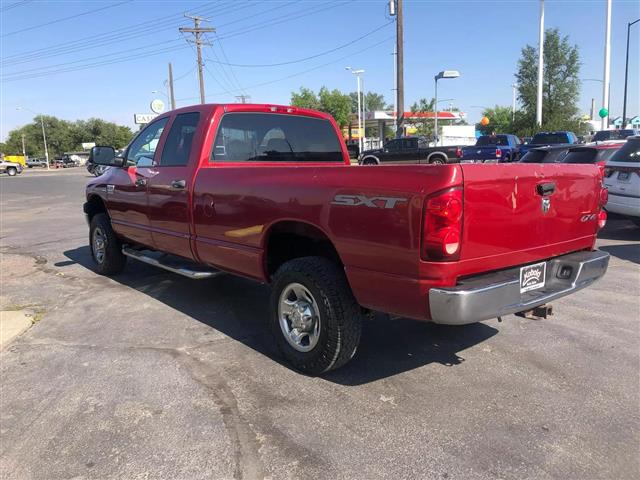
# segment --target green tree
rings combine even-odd
[[[303,108],[309,108],[318,110],[331,114],[341,128],[349,123],[351,101],[349,96],[342,93],[336,89],[330,91],[329,88],[322,86],[317,95],[313,90],[303,87],[300,88],[299,92],[292,92],[291,97],[291,105]]]
[[[375,92],[370,91],[363,95],[365,111],[370,111],[383,110],[388,109],[383,95]],[[349,96],[351,100],[351,112],[357,116],[357,92],[350,92]]]
[[[317,96],[313,90],[303,87],[301,87],[299,92],[291,92],[291,100],[290,105],[302,108],[316,109],[316,110],[320,109],[320,102]]]
[[[419,136],[423,136],[429,139],[433,138],[434,134],[434,119],[426,119],[413,122],[417,130],[416,133]],[[434,112],[435,108],[435,98],[428,99],[426,98],[420,98],[418,102],[414,102],[410,107],[411,113],[427,113]]]
[[[512,118],[512,114],[511,107],[501,106],[496,105],[495,107],[483,110],[482,115],[487,117],[489,120],[489,124],[484,127],[481,123],[476,124],[476,129],[480,131],[483,135],[488,135],[494,132],[498,134],[502,134],[513,133],[514,129]]]
[[[133,134],[128,127],[119,126],[113,123],[98,119],[92,119],[85,121],[70,122],[51,116],[43,116],[50,159],[65,152],[82,150],[82,142],[94,142],[98,144],[109,145],[118,148],[126,146]],[[22,139],[24,134],[26,154],[33,157],[44,157],[44,145],[40,120],[40,116],[36,116],[32,122],[17,129],[10,131],[5,142],[0,146],[2,153],[9,154],[22,154]]]
[[[345,126],[349,123],[350,115],[350,109],[351,101],[349,96],[342,93],[339,90],[335,89],[331,91],[326,87],[322,87],[319,92],[319,98],[322,112],[323,111],[331,114],[341,128]]]
[[[578,47],[570,43],[568,36],[561,37],[558,29],[547,29],[545,33],[543,81],[543,130],[563,130],[579,126],[577,105],[580,85],[579,74],[581,66]],[[537,96],[537,68],[538,48],[527,44],[522,50],[516,75],[518,86],[518,96],[523,110],[519,116],[516,126],[520,134],[528,133],[540,129],[535,125]]]

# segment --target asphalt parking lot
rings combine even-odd
[[[304,377],[280,362],[266,331],[268,288],[230,275],[197,282],[132,262],[115,280],[97,276],[92,270],[82,206],[84,185],[89,178],[83,168],[54,172],[27,172],[17,178],[0,177],[0,198],[2,270],[0,301],[3,310],[29,309],[37,323],[0,354],[1,392],[0,479],[116,478],[245,479],[344,478],[447,479],[640,479],[640,230],[624,218],[612,219],[599,240],[600,247],[612,254],[608,275],[592,287],[554,303],[555,317],[541,322],[512,316],[464,327],[444,327],[379,315],[365,325],[361,347],[351,364],[322,378]]]

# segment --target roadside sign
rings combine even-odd
[[[81,142],[82,147],[84,150],[88,150],[96,146],[95,142],[83,142],[82,144]]]
[[[156,113],[137,113],[139,114],[134,114],[134,123],[137,124],[146,124],[150,122],[158,116],[158,114]]]
[[[165,105],[163,101],[159,99],[155,99],[151,102],[150,106],[151,110],[156,113],[159,114],[163,112],[165,108]]]

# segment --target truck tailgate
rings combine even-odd
[[[464,184],[464,215],[460,261],[483,259],[484,268],[502,268],[592,247],[597,229],[601,179],[596,165],[549,164],[516,164],[472,164],[462,165]]]

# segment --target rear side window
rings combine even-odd
[[[588,164],[595,163],[597,158],[597,150],[592,148],[587,149],[580,149],[572,151],[569,151],[567,155],[563,158],[563,163],[580,164]]]
[[[483,136],[479,137],[478,142],[477,140],[476,146],[497,145],[501,146],[505,146],[509,145],[508,138],[506,135],[500,135],[496,136]]]
[[[525,154],[520,161],[524,163],[543,163],[544,160],[547,154],[547,152],[539,150],[531,150]]]
[[[211,157],[212,161],[247,162],[265,161],[270,162],[344,162],[340,141],[331,123],[327,120],[303,116],[262,113],[229,113],[223,116],[218,130]]]
[[[570,143],[568,135],[564,134],[544,133],[534,135],[531,144],[542,145],[546,145],[559,144]]]
[[[636,140],[630,141],[628,140],[610,159],[611,162],[629,162],[640,163],[640,141]]]
[[[169,132],[161,155],[160,166],[184,166],[188,164],[190,154],[193,140],[198,124],[200,116],[200,112],[189,112],[191,113],[180,114],[176,117]]]

